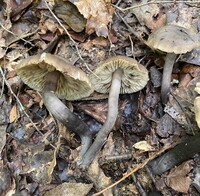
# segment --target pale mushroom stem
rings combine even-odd
[[[104,124],[98,133],[93,143],[87,152],[86,152],[81,161],[80,164],[83,169],[86,169],[89,165],[94,159],[98,152],[99,152],[106,141],[109,134],[114,126],[115,123],[117,118],[118,112],[118,101],[120,92],[122,75],[123,71],[121,68],[118,68],[113,74],[112,79],[112,83],[110,89],[108,101],[108,111],[106,120]]]
[[[161,95],[162,103],[165,104],[167,103],[170,90],[171,76],[173,68],[173,66],[177,56],[177,54],[173,53],[169,53],[166,55],[165,62],[163,72],[161,88]]]
[[[80,119],[67,108],[63,102],[53,93],[56,89],[57,85],[57,81],[60,75],[59,71],[54,71],[47,74],[46,78],[45,83],[42,94],[43,100],[45,105],[48,110],[52,115],[66,126],[69,131],[72,131],[76,133],[80,136],[82,146],[81,148],[80,155],[80,159],[83,156],[90,146],[92,142],[93,136],[93,135],[88,126]]]

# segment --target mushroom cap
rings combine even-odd
[[[43,54],[31,56],[21,61],[16,67],[16,71],[23,81],[26,84],[35,90],[42,91],[45,83],[45,79],[48,73],[56,70],[61,73],[57,82],[57,87],[55,93],[59,98],[63,98],[69,100],[76,100],[85,97],[89,96],[93,91],[93,89],[86,74],[83,71],[76,67],[71,65],[70,63],[63,58],[59,56],[46,53],[41,53]]]
[[[90,74],[90,80],[96,91],[100,93],[109,93],[110,88],[112,80],[112,76],[113,72],[119,68],[121,68],[123,71],[121,86],[120,92],[121,94],[130,93],[136,92],[142,89],[147,83],[149,79],[147,70],[144,66],[140,64],[135,60],[131,58],[124,56],[114,56],[116,57],[112,57],[101,63],[98,66],[94,72]]]
[[[179,54],[186,53],[196,48],[200,47],[200,40],[197,34],[190,30],[176,25],[169,24],[167,25],[162,27],[157,30],[150,35],[147,41],[147,45],[153,49],[157,49],[164,52],[171,53]]]

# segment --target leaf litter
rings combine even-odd
[[[194,195],[199,193],[198,174],[199,176],[198,163],[199,159],[198,155],[191,161],[183,163],[179,166],[168,171],[155,180],[146,168],[142,169],[149,161],[164,152],[163,146],[168,145],[172,147],[174,142],[199,131],[195,118],[195,112],[196,106],[193,101],[199,95],[194,90],[199,81],[199,48],[180,57],[177,61],[173,71],[173,76],[179,84],[171,82],[171,90],[168,103],[163,107],[160,98],[160,80],[162,73],[163,55],[157,51],[153,51],[144,44],[150,33],[166,24],[166,19],[168,14],[172,23],[194,29],[199,22],[199,7],[194,4],[181,2],[172,3],[166,2],[149,3],[149,1],[107,1],[103,0],[93,1],[88,0],[72,1],[55,1],[51,0],[29,1],[14,1],[1,1],[0,12],[1,25],[0,32],[0,66],[1,70],[0,79],[1,95],[0,130],[1,134],[0,151],[0,194],[29,194],[34,195],[43,194],[48,195],[57,193],[62,195],[69,191],[75,195],[78,190],[82,190],[79,195],[94,194],[110,186],[115,182],[122,182],[114,189],[121,195],[141,195],[144,191],[137,183],[133,183],[131,178],[125,177],[139,169],[135,174],[137,180],[145,187],[145,193],[149,195],[153,186],[164,195],[176,195],[182,192]],[[15,72],[16,65],[23,59],[42,52],[51,45],[52,39],[59,37],[57,44],[52,48],[52,53],[62,56],[72,62],[72,64],[88,73],[95,69],[99,62],[103,61],[114,55],[126,55],[139,61],[149,69],[151,78],[147,85],[140,93],[120,96],[120,101],[118,119],[113,130],[103,148],[87,171],[81,171],[77,165],[80,149],[80,138],[68,130],[49,113],[43,104],[40,94],[22,83],[20,79]],[[107,95],[94,95],[87,99],[73,102],[72,108],[76,114],[89,125],[93,131],[97,132],[105,121]],[[113,189],[109,189],[103,193],[111,196]],[[124,12],[120,10],[131,7]],[[50,11],[55,12],[55,17]],[[65,105],[70,105],[64,100]],[[196,178],[190,178],[194,174]],[[135,150],[132,146],[140,149]],[[123,177],[124,181],[119,179]]]

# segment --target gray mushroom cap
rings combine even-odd
[[[189,52],[196,48],[200,47],[200,40],[197,33],[195,33],[186,28],[175,25],[169,24],[167,25],[162,27],[157,30],[150,35],[147,42],[147,45],[152,48],[155,49],[165,52],[170,53],[180,54]]]
[[[59,98],[63,98],[69,100],[77,100],[90,95],[94,91],[92,87],[88,77],[83,71],[76,67],[71,65],[70,63],[60,56],[54,55],[47,53],[43,53],[43,54],[31,56],[21,61],[16,67],[16,71],[23,81],[27,85],[37,91],[42,91],[45,83],[45,79],[48,73],[54,71],[59,71],[60,75],[57,84],[57,88],[55,93]]]
[[[131,58],[123,56],[114,56],[116,57],[112,57],[105,61],[99,64],[94,73],[91,73],[89,77],[92,84],[97,92],[102,93],[109,93],[110,88],[112,79],[112,76],[113,72],[119,68],[121,68],[123,71],[121,86],[120,92],[121,94],[130,93],[136,92],[142,89],[147,83],[149,79],[147,70],[144,66],[140,64],[135,60]]]

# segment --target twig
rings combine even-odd
[[[7,44],[7,48],[8,47],[12,44],[20,40],[22,40],[28,43],[33,47],[35,46],[35,45],[31,43],[31,42],[24,39],[25,38],[33,35],[38,32],[38,29],[35,30],[35,31],[28,33],[27,31],[27,33],[20,36],[20,37],[17,35],[13,33],[13,36],[14,34],[17,38],[9,43]]]
[[[150,161],[154,159],[161,154],[167,150],[174,147],[175,146],[180,142],[177,142],[173,143],[174,144],[164,146],[161,150],[155,153],[147,159],[142,163],[138,164],[134,169],[119,180],[114,183],[108,187],[97,193],[93,194],[93,196],[97,196],[101,194],[107,190],[115,186],[127,178],[140,169],[144,168],[144,165],[145,167],[148,163]]]
[[[175,3],[173,4],[178,3],[191,3],[191,1],[181,1],[174,0],[170,1],[152,1],[145,3],[140,4],[125,8],[121,8],[113,4],[112,3],[113,7],[114,7],[120,10],[121,11],[126,11],[131,9],[135,9],[139,7],[146,6],[144,5],[156,4],[163,3],[161,4],[166,3]],[[200,2],[198,1],[197,1],[195,2]],[[194,4],[194,1],[193,2]]]
[[[97,77],[98,77],[97,75],[93,73],[93,72],[89,67],[82,57],[80,51],[78,47],[78,43],[74,41],[74,40],[71,36],[70,34],[63,24],[61,23],[59,19],[54,13],[49,6],[46,0],[45,1],[45,3],[48,9],[53,16],[61,27],[63,28],[65,32],[68,36],[69,38],[73,43],[74,44],[79,57],[88,70],[92,73]]]
[[[5,28],[1,22],[0,21],[0,26],[6,31],[18,38],[18,39],[23,41],[31,45],[32,46],[34,46],[34,44],[33,44],[29,41],[28,41],[21,37],[9,30]],[[27,35],[23,35],[26,37],[27,37]],[[30,36],[29,34],[28,36]]]
[[[5,77],[4,73],[1,67],[0,68],[0,72],[6,85],[10,91],[11,93],[14,97],[18,103],[21,109],[26,116],[29,120],[30,122],[37,131],[39,133],[43,136],[45,135],[42,133],[31,119],[25,110],[24,107],[19,99],[13,91],[10,85],[7,81]],[[50,143],[51,146],[56,149],[56,147],[52,144]]]

